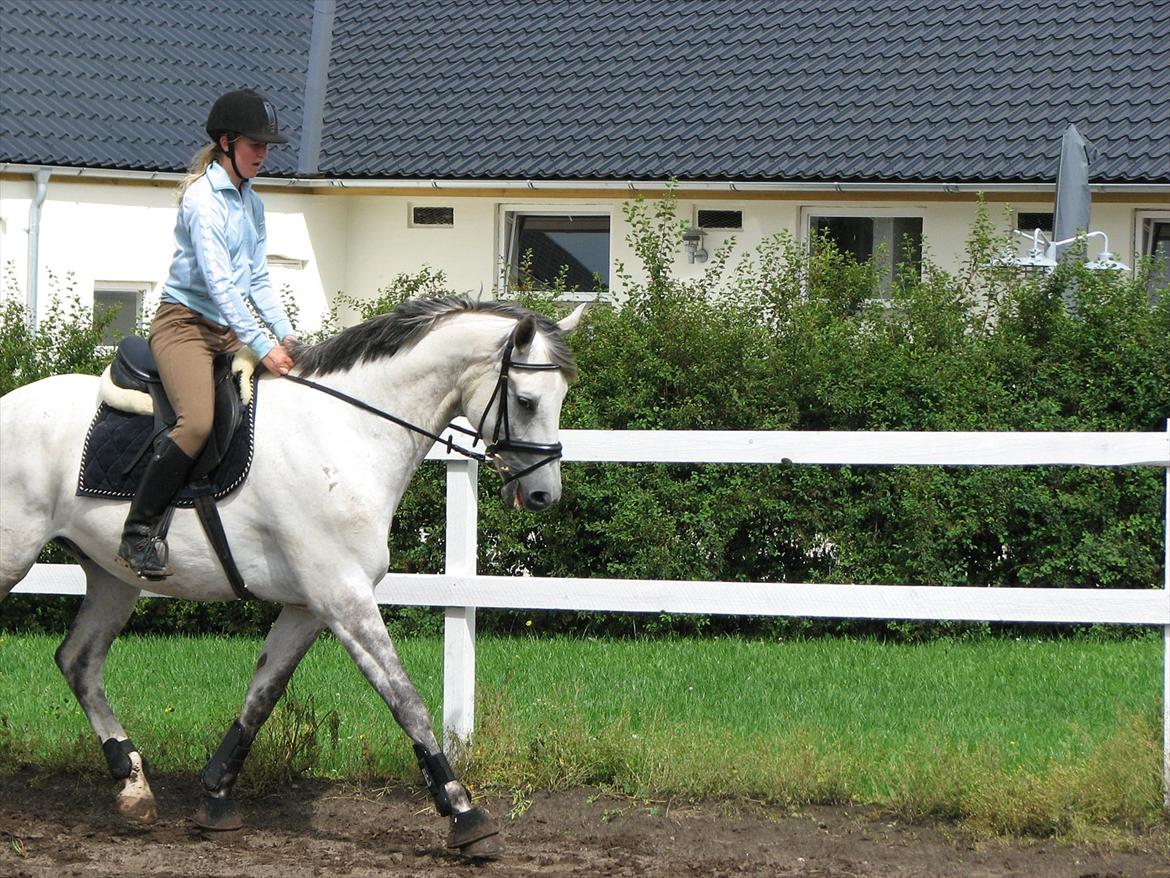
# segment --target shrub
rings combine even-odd
[[[955,430],[1162,431],[1170,414],[1170,295],[1147,293],[1145,270],[1132,277],[1065,264],[1046,279],[1021,279],[992,264],[1004,241],[981,208],[960,272],[943,272],[925,256],[921,272],[903,266],[883,297],[874,266],[856,262],[824,240],[809,251],[781,232],[732,265],[733,240],[717,249],[700,278],[681,280],[672,271],[683,230],[672,194],[650,205],[640,200],[625,206],[639,271],[618,267],[627,298],[595,307],[571,340],[582,374],[566,400],[564,428],[723,430]],[[482,477],[480,571],[485,573],[699,580],[971,584],[1030,586],[1155,586],[1162,581],[1162,472],[1150,469],[573,465],[565,467],[563,502],[541,517],[502,509],[494,477]],[[941,631],[982,631],[984,626],[542,613],[541,631],[665,633],[732,630],[773,635],[841,631],[914,639]],[[389,541],[394,569],[437,573],[443,566],[443,467],[422,466],[399,508]],[[340,305],[367,318],[411,296],[449,293],[443,273],[426,268],[416,275],[401,275],[370,303],[341,298]],[[437,616],[427,610],[386,610],[396,631],[438,630]],[[483,612],[479,626],[486,631],[524,630],[533,613]],[[524,290],[524,303],[552,312],[555,298]],[[228,626],[266,622],[262,611]],[[210,625],[203,611],[183,611]]]

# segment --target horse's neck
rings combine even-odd
[[[327,378],[323,382],[431,433],[438,433],[455,417],[461,414],[461,383],[467,380],[469,372],[490,368],[494,362],[499,341],[506,329],[506,324],[497,319],[490,322],[453,318],[439,324],[408,349],[393,356],[357,366],[350,372]],[[412,434],[411,439],[424,455],[432,442],[419,434]]]

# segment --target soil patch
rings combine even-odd
[[[642,803],[613,798],[589,789],[534,794],[529,807],[512,818],[513,801],[493,797],[481,801],[504,825],[505,854],[497,861],[469,864],[445,849],[446,821],[436,817],[423,792],[406,788],[375,789],[308,780],[272,796],[240,800],[248,826],[237,832],[208,835],[190,821],[200,789],[193,778],[157,776],[151,780],[159,803],[160,821],[148,828],[130,828],[112,813],[112,784],[100,778],[29,771],[0,776],[0,875],[21,878],[168,876],[295,878],[302,876],[402,876],[406,878],[519,878],[525,876],[612,878],[647,876],[654,878],[869,878],[875,876],[954,878],[1017,876],[1043,878],[1170,878],[1164,839],[1151,839],[1148,849],[1112,850],[1069,846],[1055,841],[971,844],[944,826],[903,825],[872,809],[812,807],[794,811],[750,803]]]

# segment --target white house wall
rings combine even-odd
[[[609,214],[611,264],[636,273],[637,264],[622,206],[634,196],[620,191],[563,196],[549,191],[497,190],[454,197],[443,191],[311,190],[278,184],[263,186],[274,284],[292,294],[301,330],[315,329],[339,292],[360,300],[374,297],[400,274],[415,274],[425,266],[444,271],[451,290],[493,295],[500,268],[501,225],[507,209]],[[51,176],[41,214],[39,303],[42,313],[54,293],[73,292],[88,305],[96,282],[148,284],[155,298],[170,264],[175,207],[175,180],[150,183],[71,177],[62,172]],[[703,246],[711,253],[730,236],[736,237],[736,260],[779,231],[801,240],[806,215],[833,212],[922,215],[927,257],[945,269],[959,270],[978,205],[971,199],[894,198],[846,200],[809,193],[725,198],[697,197],[678,194],[677,217],[692,222],[698,209],[742,210],[743,228],[736,231],[709,230]],[[23,295],[26,291],[29,211],[35,188],[31,176],[0,175],[0,292]],[[1132,262],[1135,211],[1152,206],[1137,197],[1132,203],[1103,198],[1093,204],[1093,228],[1106,231],[1112,251]],[[414,227],[410,221],[412,207],[453,207],[454,227]],[[689,263],[681,246],[674,263],[679,278],[697,278],[708,266]],[[1023,198],[1012,206],[1021,211],[1051,212],[1051,199]],[[1004,228],[1004,200],[988,205],[996,228]],[[614,294],[623,294],[616,271],[610,274]],[[146,305],[148,317],[154,303],[149,296]]]

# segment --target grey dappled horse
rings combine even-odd
[[[516,306],[452,298],[411,301],[298,352],[295,373],[368,406],[362,407],[287,379],[261,377],[257,397],[254,456],[248,479],[218,504],[236,562],[252,595],[284,605],[265,642],[241,712],[201,775],[206,794],[195,819],[207,828],[235,828],[241,822],[230,792],[256,733],[273,709],[301,658],[325,627],[335,634],[411,740],[439,814],[451,816],[450,845],[471,856],[490,855],[498,851],[497,827],[453,774],[434,735],[431,716],[402,667],[380,615],[373,591],[388,569],[387,533],[404,490],[439,432],[457,415],[476,425],[504,479],[503,502],[531,510],[545,510],[560,498],[558,417],[575,365],[563,337],[581,318],[580,308],[558,324]],[[141,758],[103,692],[102,671],[109,647],[127,621],[144,583],[114,560],[126,502],[77,496],[78,468],[88,427],[99,401],[99,378],[64,374],[18,388],[0,399],[0,600],[27,574],[45,543],[58,539],[78,555],[87,579],[87,596],[55,659],[89,720],[120,786],[116,800],[118,811],[133,821],[152,821],[157,811]],[[236,597],[191,510],[176,511],[168,535],[173,576],[148,585],[151,591],[192,600],[231,600]],[[372,409],[391,414],[413,428],[379,416]]]

